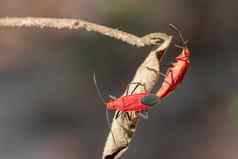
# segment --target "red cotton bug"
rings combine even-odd
[[[172,64],[172,66],[168,68],[167,72],[166,73],[165,78],[163,82],[161,87],[156,94],[160,99],[162,99],[167,96],[173,91],[175,90],[177,86],[181,83],[189,67],[190,62],[189,59],[191,53],[186,45],[188,41],[184,41],[182,34],[180,32],[174,25],[170,24],[169,26],[174,30],[176,31],[184,45],[183,47],[176,45],[177,47],[182,48],[182,52],[176,58],[176,62]]]
[[[117,118],[121,112],[126,112],[129,120],[130,118],[128,112],[132,112],[134,111],[138,112],[145,111],[149,109],[158,103],[158,97],[154,94],[150,94],[146,89],[145,85],[138,82],[133,83],[129,83],[126,89],[126,91],[125,96],[122,96],[118,98],[114,97],[110,95],[109,97],[112,98],[107,102],[105,102],[104,98],[103,98],[97,85],[96,80],[95,73],[94,76],[94,82],[98,93],[101,99],[106,106],[107,110],[113,110],[117,111],[115,118]],[[139,87],[137,86],[141,86],[144,88],[144,92],[142,93],[133,94],[136,90]],[[129,86],[133,84],[135,84],[135,86],[133,90],[132,89],[131,94],[129,94]],[[150,95],[150,98],[146,100],[146,104],[142,102],[143,97]],[[147,117],[142,114],[140,114],[141,116],[146,118]],[[107,116],[107,121],[109,118],[107,114]]]
[[[94,73],[93,79],[94,77],[94,83],[98,94],[101,100],[106,106],[106,117],[108,124],[109,130],[110,128],[111,122],[110,122],[108,110],[116,110],[117,112],[115,116],[115,120],[116,119],[118,118],[120,113],[126,113],[127,117],[129,121],[131,120],[129,114],[127,113],[134,111],[139,112],[139,115],[144,118],[147,119],[148,117],[147,110],[159,103],[159,101],[158,97],[154,94],[150,94],[146,89],[145,85],[138,82],[134,83],[129,83],[126,89],[126,93],[125,96],[122,96],[118,98],[114,97],[110,95],[108,96],[112,99],[107,102],[106,103],[98,87],[95,74]],[[139,86],[143,86],[144,90],[144,92],[143,93],[133,94],[138,87]],[[132,84],[136,84],[136,85],[129,96],[129,86]],[[112,131],[110,129],[114,142],[115,144],[116,142],[116,141]],[[146,112],[145,116],[143,113],[140,112],[144,111]],[[146,96],[149,96],[144,100],[142,99]]]
[[[126,112],[128,117],[128,119],[130,119],[128,113],[131,112],[135,112],[133,111],[139,112],[139,116],[140,115],[144,118],[148,118],[147,114],[145,115],[140,112],[144,112],[143,111],[147,112],[147,110],[159,103],[159,101],[158,97],[154,94],[149,93],[146,89],[144,84],[138,83],[140,82],[136,82],[134,83],[129,83],[126,89],[126,95],[118,98],[113,98],[113,99],[108,101],[106,104],[108,110],[117,110],[116,118],[118,117],[120,112]],[[137,88],[139,86],[143,86],[144,90],[144,92],[142,93],[133,94]],[[129,90],[129,86],[131,85],[134,84],[136,85],[132,91],[130,95],[128,94]],[[142,101],[143,97],[148,96],[149,94],[150,98],[145,101],[147,102]]]

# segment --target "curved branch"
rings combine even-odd
[[[99,33],[122,41],[134,46],[141,47],[156,45],[160,44],[159,33],[153,33],[146,35],[142,37],[139,37],[129,33],[108,27],[100,25],[86,21],[78,19],[74,19],[52,18],[30,17],[6,17],[4,18],[0,18],[0,28],[3,27],[10,27],[14,28],[16,27],[20,28],[25,27],[31,28],[32,27],[36,27],[42,29],[46,28],[63,29],[73,30],[84,29],[88,31],[91,31]]]

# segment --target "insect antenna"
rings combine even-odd
[[[104,104],[106,104],[105,99],[104,99],[100,90],[97,84],[95,72],[93,75],[94,84],[98,95],[100,99],[103,103]]]
[[[105,106],[106,104],[105,99],[104,99],[100,90],[97,84],[95,72],[94,71],[93,78],[95,87],[98,95],[100,99],[103,103]],[[107,107],[105,111],[106,115],[106,118],[108,126],[109,129],[112,135],[114,143],[116,143],[116,141],[112,131],[110,128],[111,126],[111,122],[109,117],[109,113],[107,109]]]
[[[172,24],[169,24],[169,27],[175,31],[179,36],[179,37],[184,45],[186,46],[188,42],[189,41],[185,41],[182,35],[182,34],[176,26]],[[177,44],[177,46],[178,46],[178,45]]]

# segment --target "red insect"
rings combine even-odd
[[[180,55],[175,58],[177,62],[172,64],[172,67],[169,68],[165,76],[164,82],[163,82],[161,87],[157,93],[155,94],[150,93],[146,90],[145,85],[144,85],[140,83],[130,83],[127,87],[125,95],[118,98],[117,98],[110,96],[111,98],[112,99],[107,102],[106,103],[100,92],[96,82],[95,73],[94,76],[94,82],[98,93],[101,99],[106,106],[106,115],[109,126],[110,128],[110,122],[108,112],[108,110],[115,110],[118,112],[115,116],[116,119],[119,115],[119,113],[126,113],[128,117],[129,121],[130,119],[129,114],[127,113],[134,111],[139,112],[139,113],[142,117],[147,117],[147,113],[146,116],[145,116],[140,112],[144,111],[147,112],[147,110],[151,108],[153,106],[158,106],[159,104],[159,99],[161,99],[165,97],[174,90],[177,86],[177,85],[181,83],[187,70],[189,66],[190,61],[189,63],[190,52],[186,46],[182,47],[182,51]],[[133,94],[139,85],[144,87],[144,92],[142,93]],[[183,39],[182,35],[181,34],[175,26],[171,25],[170,25],[179,35],[184,44],[186,45],[186,43]],[[136,84],[135,88],[132,90],[130,96],[129,93],[129,86],[132,84]],[[115,139],[112,132],[112,135],[115,143]]]
[[[130,83],[127,87],[126,91],[126,95],[118,98],[114,98],[106,103],[107,109],[110,110],[116,110],[118,111],[116,115],[117,118],[119,114],[121,112],[132,112],[134,111],[139,112],[146,111],[157,104],[158,104],[159,101],[157,96],[148,92],[143,84],[139,83]],[[144,92],[142,93],[133,94],[136,89],[139,86],[143,86],[144,88]],[[129,89],[129,85],[131,85],[132,84],[136,84],[135,88],[133,90],[130,95],[128,95]],[[149,96],[150,97],[146,101],[142,101],[145,96]],[[147,114],[145,117],[142,113],[139,113],[142,117],[147,118]],[[130,116],[127,113],[128,117]]]
[[[122,96],[118,98],[114,97],[110,95],[109,97],[112,98],[107,102],[106,103],[102,96],[96,83],[95,75],[94,74],[94,79],[95,85],[97,89],[99,95],[102,100],[106,106],[107,110],[115,110],[117,111],[116,118],[119,116],[119,113],[124,112],[126,112],[129,119],[130,119],[128,113],[128,112],[132,112],[134,111],[138,112],[145,111],[151,108],[151,106],[153,106],[158,103],[158,98],[155,94],[151,94],[146,90],[145,85],[138,82],[133,83],[129,83],[126,89],[126,91],[125,96]],[[133,94],[138,87],[138,86],[142,86],[144,88],[144,92],[142,93]],[[129,86],[133,84],[135,84],[135,86],[130,95],[129,94]],[[146,103],[147,104],[143,103],[142,99],[146,96],[150,96],[149,101],[148,99]],[[141,116],[146,117],[142,113]]]
[[[139,83],[131,83],[127,85],[125,96],[122,96],[118,98],[111,96],[110,95],[111,98],[112,99],[107,102],[105,102],[104,98],[103,98],[97,85],[95,74],[94,75],[94,83],[99,96],[100,96],[101,99],[106,106],[106,117],[108,122],[108,126],[109,128],[111,123],[109,117],[108,110],[116,110],[117,112],[115,116],[117,119],[120,113],[125,113],[127,116],[129,121],[130,119],[130,117],[128,113],[134,111],[139,112],[139,115],[143,117],[144,118],[148,118],[147,110],[151,108],[151,106],[153,106],[159,102],[158,98],[155,94],[151,94],[146,90],[145,85],[142,84],[138,82]],[[133,94],[138,87],[139,86],[143,86],[144,90],[144,92],[142,93]],[[132,90],[130,95],[128,95],[129,93],[129,86],[132,84],[136,84],[136,85],[133,90]],[[112,131],[110,129],[114,142],[115,144],[116,142],[116,141]],[[141,112],[146,110],[146,114],[142,114]],[[144,100],[143,99],[144,97],[148,97]]]
[[[161,99],[162,99],[167,96],[173,91],[174,91],[177,86],[181,83],[189,67],[189,66],[190,63],[189,58],[191,54],[189,50],[186,45],[187,41],[184,41],[184,40],[181,33],[180,32],[174,25],[170,24],[169,26],[177,32],[184,45],[185,46],[179,48],[182,48],[182,52],[176,58],[176,62],[172,64],[172,66],[168,68],[168,69],[165,76],[164,82],[163,82],[161,87],[157,93],[155,94]]]
[[[150,106],[142,104],[141,101],[141,100],[143,97],[148,95],[148,93],[146,92],[144,93],[134,94],[130,95],[122,96],[114,100],[111,100],[106,103],[107,109],[110,110],[117,110],[123,112],[140,111],[146,110],[150,108]]]

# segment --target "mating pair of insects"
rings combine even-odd
[[[115,116],[116,119],[119,116],[121,112],[127,114],[128,119],[130,119],[129,114],[127,113],[135,111],[140,113],[139,114],[143,117],[147,117],[148,116],[144,116],[141,112],[147,112],[147,110],[155,106],[158,106],[160,101],[163,99],[175,90],[177,86],[181,83],[189,67],[190,62],[189,61],[190,54],[191,54],[187,46],[187,41],[185,41],[181,33],[174,25],[170,24],[169,27],[176,31],[183,44],[183,46],[175,45],[177,47],[181,48],[182,50],[180,54],[176,57],[176,62],[172,63],[165,74],[160,73],[164,78],[164,80],[161,87],[160,88],[157,93],[151,93],[147,91],[145,85],[141,83],[130,83],[128,84],[125,95],[118,98],[116,98],[110,95],[111,100],[107,102],[105,102],[99,90],[96,82],[95,75],[94,76],[94,82],[97,90],[100,97],[103,101],[107,108],[107,110],[117,110],[117,114]],[[145,89],[143,93],[134,94],[135,90],[139,87],[137,86],[141,86]],[[135,86],[133,90],[132,90],[130,94],[128,94],[129,90],[129,88],[132,84],[136,85]],[[108,113],[107,115],[107,120],[108,118]]]
[[[190,52],[187,46],[187,41],[185,41],[181,33],[174,25],[170,24],[169,27],[176,31],[180,38],[183,44],[183,46],[174,45],[182,49],[181,53],[176,57],[176,62],[172,63],[165,74],[161,73],[157,75],[162,75],[164,78],[162,85],[157,93],[151,93],[146,89],[146,85],[138,82],[134,83],[129,83],[126,89],[125,95],[118,98],[108,95],[112,99],[107,102],[104,99],[101,94],[97,85],[95,74],[94,75],[94,81],[98,94],[103,102],[106,106],[106,117],[110,128],[110,122],[109,117],[108,110],[117,110],[115,117],[117,119],[121,113],[125,113],[127,116],[129,121],[131,120],[128,112],[138,112],[138,114],[144,118],[148,118],[148,113],[147,113],[150,108],[159,106],[160,101],[162,100],[175,90],[177,86],[181,83],[189,67],[190,62],[189,59],[191,53]],[[143,93],[134,93],[139,86],[141,86],[145,89]],[[135,86],[129,95],[129,89],[131,85],[135,85]],[[115,137],[111,131],[114,142],[116,143]],[[146,114],[141,113],[146,111]]]

